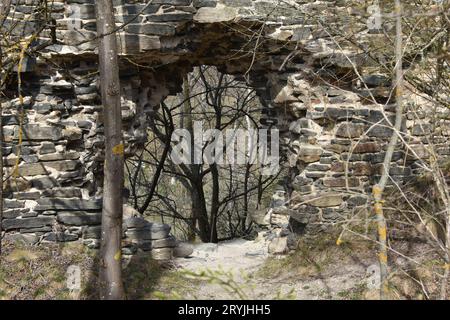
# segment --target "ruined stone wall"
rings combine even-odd
[[[309,23],[308,16],[291,6],[298,6],[313,15],[322,15],[324,24],[331,25],[336,17],[346,19],[347,1],[292,1],[288,4],[279,1],[227,0],[153,0],[148,6],[146,1],[115,1],[117,26],[127,23],[118,33],[121,55],[122,108],[126,154],[131,156],[145,141],[149,120],[155,107],[167,96],[181,91],[181,77],[197,65],[215,65],[222,71],[242,77],[257,91],[264,106],[262,125],[281,129],[283,163],[288,169],[284,191],[277,195],[278,203],[272,212],[272,222],[285,228],[288,222],[298,232],[321,230],[324,221],[334,221],[347,215],[355,208],[366,206],[368,189],[379,175],[387,143],[391,133],[384,115],[393,120],[393,102],[389,95],[391,84],[384,76],[365,67],[371,60],[362,52],[347,51],[345,56],[335,43],[319,25]],[[101,207],[103,158],[102,111],[97,70],[95,12],[94,1],[86,0],[55,1],[48,5],[51,13],[43,26],[42,13],[33,11],[38,1],[13,0],[14,5],[7,21],[21,20],[14,28],[15,35],[26,35],[40,27],[44,28],[32,46],[42,46],[38,53],[26,57],[21,73],[14,76],[6,91],[7,98],[2,103],[6,184],[3,227],[9,237],[35,243],[39,241],[72,241],[80,239],[90,246],[98,246]],[[401,184],[416,171],[415,158],[399,144],[390,173]],[[405,135],[413,143],[421,140],[428,129],[410,118],[404,125]],[[125,227],[125,234],[132,240],[142,226],[131,223]],[[353,66],[358,68],[368,87],[360,86]],[[17,77],[22,81],[23,105],[18,97]],[[426,152],[418,144],[417,155],[427,157]],[[372,36],[361,26],[361,38]],[[150,236],[141,248],[151,249]],[[344,75],[350,75],[349,81],[335,81]],[[371,93],[382,105],[367,99]],[[445,137],[442,152],[448,154]]]

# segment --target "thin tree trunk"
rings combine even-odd
[[[3,181],[4,177],[3,172],[3,122],[2,111],[3,113],[2,107],[0,101],[0,169],[2,173],[1,175],[0,184],[0,256],[2,252],[2,235],[3,229],[2,231],[3,210]],[[1,49],[0,47],[0,60],[1,58]],[[0,63],[0,68],[1,66],[1,61]]]
[[[100,260],[100,299],[125,299],[122,279],[121,258],[122,220],[123,219],[122,196],[124,173],[124,148],[121,130],[122,126],[120,96],[120,89],[118,55],[116,36],[114,32],[115,25],[112,0],[96,0],[97,22],[97,33],[99,37],[99,60],[101,91],[104,118],[105,152],[103,202]]]
[[[201,241],[206,243],[211,241],[210,236],[210,227],[208,219],[208,215],[203,187],[201,181],[199,183],[198,181],[192,185],[191,195],[193,211],[193,215],[196,217],[198,224],[199,234]]]
[[[3,122],[1,102],[0,100],[0,169],[2,173],[0,183],[0,255],[2,252],[2,235],[3,229],[2,231],[3,209],[3,152]],[[4,22],[9,12],[11,4],[11,0],[4,0],[0,8],[0,28],[3,27]],[[2,49],[0,45],[0,70],[4,69],[3,68],[3,58]]]
[[[246,166],[244,178],[244,186],[243,207],[243,215],[241,218],[241,228],[243,236],[247,232],[247,228],[246,223],[248,215],[249,207],[248,182],[249,183],[251,165],[249,162]]]
[[[162,155],[152,179],[152,181],[149,188],[147,196],[143,204],[139,209],[139,213],[144,214],[151,202],[154,196],[158,182],[164,167],[164,165],[168,156],[170,149],[170,143],[166,143],[164,147]]]
[[[190,94],[189,79],[187,73],[183,79],[183,110],[182,115],[180,121],[181,127],[188,130],[190,134],[191,138],[191,155],[190,160],[191,162],[189,166],[191,174],[194,175],[194,172],[198,169],[194,163],[194,156],[193,152],[194,148],[193,123],[192,118],[192,109],[189,98]],[[189,190],[191,197],[191,214],[190,218],[191,220],[189,234],[188,236],[189,240],[194,241],[196,235],[195,230],[197,226],[198,221],[198,217],[196,213],[198,209],[196,209],[194,190]],[[194,185],[191,180],[191,186],[194,187]]]
[[[219,173],[216,162],[210,165],[211,170],[212,180],[212,191],[211,204],[210,221],[211,219],[210,228],[210,242],[216,243],[218,242],[217,227],[217,220],[219,208],[219,194],[220,190],[219,177]]]
[[[374,206],[374,210],[376,214],[379,248],[380,280],[380,299],[386,299],[388,294],[388,286],[387,279],[388,275],[387,260],[387,228],[386,221],[383,210],[383,192],[386,186],[389,176],[389,171],[391,164],[392,158],[398,139],[398,135],[401,129],[403,114],[403,77],[402,54],[402,9],[400,0],[395,0],[396,27],[395,50],[396,63],[395,70],[396,100],[397,106],[394,128],[386,153],[383,164],[383,171],[379,182],[373,188],[373,196],[375,201]]]

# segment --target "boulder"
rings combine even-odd
[[[193,252],[194,251],[192,245],[185,243],[178,243],[176,247],[173,250],[173,255],[174,257],[183,258],[190,256]]]
[[[288,240],[287,237],[276,237],[269,243],[268,250],[269,253],[275,255],[281,255],[285,254],[289,252],[288,244]]]

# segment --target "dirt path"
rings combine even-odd
[[[200,299],[239,299],[239,295],[236,290],[230,290],[228,283],[234,284],[246,298],[257,299],[291,298],[296,299],[347,299],[358,298],[356,295],[359,288],[364,287],[367,281],[366,272],[368,264],[360,263],[355,263],[331,267],[329,271],[319,272],[301,279],[292,272],[287,272],[282,276],[262,277],[257,273],[269,257],[267,250],[267,242],[262,240],[256,241],[249,241],[241,239],[237,239],[217,244],[201,244],[194,246],[194,252],[189,259],[177,259],[176,262],[180,269],[198,273],[203,270],[209,270],[215,277],[222,280],[221,284],[214,283],[215,281],[201,281],[193,297]]]

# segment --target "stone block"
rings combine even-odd
[[[58,222],[68,225],[82,226],[85,225],[96,225],[101,223],[101,212],[73,211],[75,212],[57,212],[57,218]]]
[[[77,211],[82,210],[100,210],[102,207],[102,199],[81,199],[71,198],[67,199],[61,198],[42,198],[37,200],[38,204],[35,208],[36,211],[57,210]]]
[[[52,217],[46,216],[38,216],[40,217],[35,217],[19,219],[5,219],[2,221],[2,225],[5,231],[6,230],[19,229],[23,229],[38,228],[46,226],[51,226],[55,221],[56,220]]]

